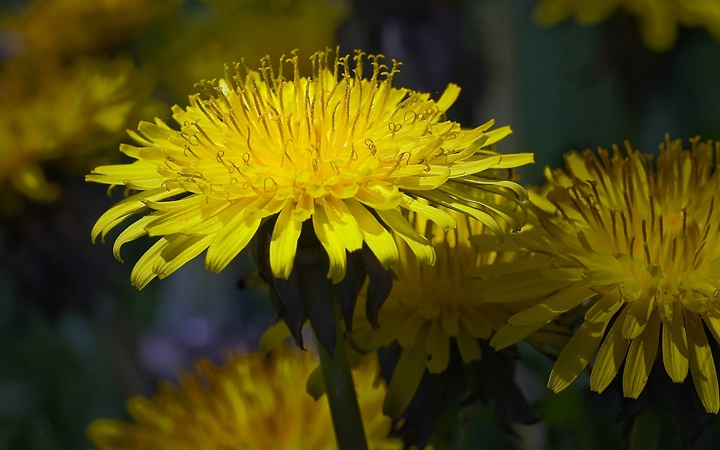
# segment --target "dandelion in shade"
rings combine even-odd
[[[516,240],[531,251],[550,256],[548,267],[518,276],[510,270],[487,285],[488,295],[504,293],[506,301],[527,300],[534,295],[535,305],[512,316],[490,343],[497,348],[502,348],[528,336],[549,321],[574,308],[581,307],[580,325],[561,353],[553,368],[548,385],[554,391],[562,390],[575,380],[596,354],[590,379],[590,389],[601,393],[621,370],[623,390],[626,397],[637,398],[643,390],[657,359],[674,383],[684,382],[689,375],[707,412],[717,413],[720,407],[717,376],[707,332],[720,341],[720,306],[717,301],[720,284],[720,213],[715,197],[720,190],[720,177],[717,172],[720,143],[690,139],[689,149],[683,148],[683,141],[666,139],[656,160],[633,149],[627,143],[624,152],[619,149],[567,153],[565,170],[546,171],[545,195],[531,197],[532,215],[529,221],[539,224],[520,234]]]
[[[327,402],[314,400],[303,388],[298,388],[318,364],[308,352],[294,352],[286,347],[278,347],[271,355],[259,354],[233,355],[220,367],[205,360],[198,362],[193,371],[181,374],[177,383],[164,381],[151,399],[139,396],[131,398],[126,405],[132,420],[97,419],[87,429],[88,437],[99,450],[125,450],[147,448],[158,450],[197,449],[266,449],[327,450],[338,448],[330,421],[330,413]],[[376,381],[377,361],[369,359],[353,372],[370,450],[399,450],[403,448],[402,440],[386,437],[391,429],[391,420],[381,414],[381,408],[385,392],[384,384]]]

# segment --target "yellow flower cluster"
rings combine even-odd
[[[127,408],[132,418],[131,422],[106,419],[95,420],[86,433],[99,450],[135,450],[142,449],[165,450],[225,449],[328,450],[337,448],[327,401],[323,399],[315,400],[303,389],[304,382],[318,364],[308,352],[296,352],[280,346],[271,355],[255,354],[235,355],[228,358],[224,365],[216,366],[207,361],[198,362],[193,372],[180,374],[178,383],[163,382],[152,399],[133,397],[128,402]],[[387,437],[391,427],[391,420],[380,413],[385,393],[384,384],[377,379],[377,362],[371,358],[353,372],[369,450],[399,450],[403,448],[402,441]]]
[[[689,149],[684,149],[682,141],[666,138],[656,162],[626,145],[624,153],[619,149],[567,153],[565,170],[547,171],[546,195],[534,197],[531,220],[535,225],[515,239],[528,250],[549,256],[549,265],[541,270],[521,273],[511,270],[486,285],[486,294],[503,296],[506,301],[535,301],[535,305],[512,316],[490,343],[497,348],[503,348],[527,336],[561,314],[579,308],[581,325],[560,355],[550,376],[549,387],[555,391],[563,390],[584,370],[597,352],[590,380],[591,390],[602,392],[622,368],[624,394],[635,399],[643,391],[657,358],[661,358],[664,369],[674,382],[683,382],[690,374],[706,411],[716,413],[720,408],[717,374],[706,331],[720,341],[720,252],[720,209],[715,206],[715,197],[720,188],[720,174],[716,171],[720,144],[691,139]],[[506,288],[511,282],[517,287],[512,290]]]
[[[0,184],[11,183],[19,192],[36,201],[53,200],[58,194],[58,188],[45,180],[40,164],[49,161],[86,155],[91,151],[116,142],[123,130],[128,118],[138,114],[139,100],[147,97],[151,84],[128,60],[100,61],[88,60],[80,61],[69,68],[46,64],[42,70],[38,72],[36,64],[21,60],[6,62],[0,71],[0,112],[0,135],[4,136],[0,149]]]

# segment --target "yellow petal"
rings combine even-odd
[[[426,237],[418,233],[402,215],[395,210],[376,210],[379,217],[398,235],[406,242],[416,256],[418,260],[421,264],[425,264],[434,265],[436,257],[435,252],[431,244]]]
[[[644,330],[651,316],[653,305],[653,303],[648,295],[640,295],[637,299],[629,303],[626,307],[629,310],[623,324],[623,336],[627,339],[633,339],[640,335]]]
[[[529,325],[535,323],[546,323],[561,314],[580,304],[587,299],[585,288],[572,287],[561,291],[543,300],[536,305],[512,316],[508,321],[511,325],[518,326]]]
[[[590,379],[590,386],[591,390],[602,393],[612,381],[617,374],[627,353],[630,341],[623,338],[622,333],[622,325],[624,316],[628,312],[624,309],[614,323],[605,339],[595,360]]]
[[[446,111],[457,99],[459,95],[461,90],[459,86],[451,82],[446,88],[440,98],[437,100],[436,105],[439,111]]]
[[[131,283],[139,289],[143,289],[150,281],[157,277],[157,269],[163,262],[160,256],[162,251],[169,243],[167,239],[164,236],[148,249],[138,260],[131,272]]]
[[[383,413],[392,418],[398,418],[407,408],[416,392],[425,371],[427,356],[422,345],[418,342],[415,346],[403,349],[390,381],[383,407]]]
[[[321,204],[317,204],[315,208],[315,213],[312,218],[313,222],[313,227],[316,235],[329,257],[329,268],[328,277],[336,284],[340,282],[345,276],[347,264],[346,257],[346,251],[327,216],[325,209]]]
[[[684,321],[683,307],[681,302],[673,302],[673,309],[672,322],[662,324],[662,351],[664,367],[672,380],[676,383],[681,383],[686,379],[689,367],[688,352],[688,346]]]
[[[598,346],[603,336],[607,322],[597,323],[584,322],[570,340],[560,354],[552,369],[548,383],[548,387],[555,392],[559,392],[571,384],[584,369],[587,365]]]
[[[173,235],[167,237],[169,244],[162,252],[160,256],[163,262],[155,269],[159,278],[164,278],[171,274],[183,265],[198,255],[208,247],[214,236]]]
[[[297,242],[300,236],[302,228],[302,223],[293,217],[295,206],[294,202],[288,201],[280,213],[274,227],[269,247],[269,254],[270,266],[274,276],[284,279],[288,279],[293,268],[297,247]]]
[[[474,208],[440,191],[428,191],[430,192],[416,193],[424,198],[453,210],[457,211],[472,217],[481,222],[496,236],[498,240],[502,240],[504,233],[502,228],[494,217],[486,212]]]
[[[585,320],[591,322],[596,322],[609,321],[624,304],[622,299],[618,290],[612,290],[601,297],[591,306],[585,314]]]
[[[397,246],[392,236],[362,204],[354,199],[347,199],[345,202],[350,212],[356,220],[365,242],[385,269],[397,264],[399,257]]]
[[[402,207],[414,212],[421,216],[430,220],[440,226],[445,232],[457,226],[456,218],[444,211],[430,205],[423,200],[418,200],[407,195],[403,195]]]
[[[153,220],[153,216],[144,216],[128,226],[125,230],[122,231],[113,244],[113,254],[118,261],[123,262],[120,251],[122,246],[126,243],[139,238],[147,234],[145,227],[147,223]]]
[[[461,357],[466,364],[481,359],[482,355],[478,340],[465,330],[461,330],[459,334],[456,337],[457,344]]]
[[[140,190],[145,190],[160,189],[166,178],[158,173],[158,166],[141,160],[128,164],[124,164],[100,166],[94,169],[91,174],[86,175],[85,180],[89,182],[116,185],[124,185],[130,188]]]
[[[322,366],[319,365],[311,372],[306,381],[306,392],[316,401],[320,399],[326,392],[326,386],[324,381],[324,377],[322,369]]]
[[[720,402],[717,375],[711,351],[702,323],[696,313],[685,310],[685,322],[689,347],[689,356],[690,370],[696,390],[705,409],[710,413],[717,413],[720,409]]]
[[[490,342],[490,345],[497,350],[500,350],[516,343],[525,338],[545,325],[546,323],[541,322],[536,324],[521,326],[514,326],[510,324],[507,324],[498,330],[493,336]]]
[[[236,215],[220,229],[215,238],[208,248],[206,259],[206,267],[213,271],[218,272],[225,268],[238,253],[244,249],[253,237],[259,227],[261,222],[261,218],[249,218],[241,203],[234,206],[226,211],[228,212],[235,211]]]
[[[323,201],[328,220],[332,223],[333,228],[338,235],[339,240],[348,252],[352,252],[362,248],[363,240],[363,236],[360,230],[357,222],[354,217],[350,212],[344,201],[328,195]]]
[[[440,373],[446,369],[449,361],[450,353],[450,341],[448,336],[443,332],[441,324],[438,320],[433,320],[430,324],[427,336],[427,343],[426,350],[430,357],[426,365],[427,368],[430,373]]]
[[[274,324],[263,333],[260,339],[259,345],[259,349],[262,353],[267,354],[291,336],[290,330],[289,329],[284,321],[278,321]]]
[[[158,201],[183,193],[183,189],[172,189],[168,190],[161,188],[139,193],[122,200],[103,213],[92,228],[91,235],[93,242],[100,236],[103,241],[108,232],[132,214],[147,208],[145,201],[150,200]]]
[[[647,322],[642,333],[632,341],[626,360],[623,375],[623,391],[625,396],[632,398],[637,398],[645,387],[657,353],[660,339],[659,332],[660,320],[658,314],[653,314]],[[632,311],[628,311],[628,316],[632,315]],[[625,335],[625,325],[623,328],[623,335]],[[628,322],[626,317],[624,324]]]

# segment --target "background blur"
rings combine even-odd
[[[250,263],[241,257],[220,275],[206,271],[201,257],[139,293],[129,283],[130,268],[149,244],[146,240],[125,245],[122,265],[112,257],[112,234],[105,245],[90,243],[90,229],[100,214],[121,197],[122,191],[108,196],[103,187],[84,183],[84,175],[98,164],[123,161],[117,145],[130,141],[124,130],[135,129],[139,120],[168,119],[171,104],[185,105],[196,80],[223,76],[223,64],[242,59],[253,68],[266,53],[275,60],[297,48],[302,57],[338,43],[344,53],[357,48],[403,61],[395,85],[439,94],[450,81],[464,89],[448,115],[468,127],[494,119],[497,125],[511,125],[515,133],[500,143],[499,151],[536,153],[537,164],[519,171],[523,184],[541,183],[543,167],[562,165],[562,154],[568,150],[611,146],[627,140],[644,152],[654,152],[664,137],[720,139],[720,42],[704,28],[681,28],[672,47],[662,52],[650,51],[642,41],[636,18],[620,11],[596,26],[584,26],[571,19],[548,28],[538,26],[532,16],[537,0],[401,0],[397,1],[289,0],[97,0],[1,0],[0,5],[0,405],[0,449],[46,450],[91,448],[83,433],[89,421],[101,417],[125,417],[124,400],[132,394],[151,394],[158,377],[171,377],[201,356],[217,359],[228,349],[255,349],[261,332],[276,318],[263,291],[252,281]],[[496,424],[492,407],[469,414],[453,428],[458,448],[525,449],[594,449],[631,446],[632,439],[617,419],[622,403],[615,395],[591,396],[585,378],[557,396],[544,388],[551,362],[523,348],[528,358],[520,376],[542,419],[540,425],[517,427],[514,436]],[[697,448],[713,448],[720,436],[720,424],[714,422],[700,440]],[[674,435],[668,431],[656,448],[679,448]],[[660,424],[670,419],[658,412]]]

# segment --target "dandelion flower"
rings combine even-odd
[[[122,221],[136,213],[149,212],[130,225],[117,237],[113,251],[119,260],[121,245],[146,235],[160,238],[138,261],[131,274],[132,282],[140,289],[156,277],[163,278],[207,249],[206,267],[219,272],[250,243],[263,222],[274,221],[269,243],[269,263],[274,277],[286,279],[292,274],[300,234],[306,220],[329,258],[328,278],[336,285],[346,276],[347,254],[367,246],[385,269],[398,261],[398,248],[389,230],[402,238],[423,263],[433,264],[436,254],[427,238],[412,228],[399,210],[413,211],[447,229],[455,226],[455,218],[433,205],[444,205],[476,218],[499,236],[503,233],[496,221],[497,210],[457,186],[472,185],[517,200],[515,184],[484,175],[484,171],[512,168],[532,161],[532,154],[497,154],[490,147],[511,132],[507,126],[491,131],[492,121],[468,131],[445,119],[445,112],[459,94],[459,88],[451,84],[436,102],[427,94],[391,87],[398,63],[386,68],[377,56],[370,56],[371,74],[365,79],[365,56],[358,51],[352,60],[322,52],[312,56],[313,78],[298,75],[298,56],[282,59],[277,70],[265,59],[259,72],[236,65],[236,74],[205,85],[204,93],[191,96],[188,108],[173,107],[173,117],[180,127],[176,131],[158,118],[154,123],[142,122],[133,137],[141,146],[121,145],[121,151],[137,161],[133,163],[98,167],[85,179],[94,182],[127,187],[131,195],[102,214],[92,231],[92,238],[103,237]],[[293,73],[286,79],[282,67],[289,62]]]
[[[655,162],[626,145],[626,155],[615,146],[612,153],[602,149],[597,152],[571,152],[566,155],[566,170],[547,171],[547,195],[532,200],[535,219],[540,225],[517,237],[530,250],[550,256],[549,267],[519,277],[517,273],[508,272],[486,287],[488,295],[505,293],[505,301],[526,300],[535,294],[535,305],[511,317],[508,324],[493,337],[491,345],[501,348],[520,340],[560,314],[582,306],[581,324],[561,353],[553,368],[548,385],[553,391],[560,391],[573,382],[589,363],[599,347],[590,378],[590,389],[599,392],[605,390],[624,364],[622,384],[625,397],[637,398],[644,388],[656,359],[660,359],[669,377],[676,383],[685,381],[689,372],[701,402],[708,412],[717,413],[720,407],[717,376],[706,329],[716,340],[720,339],[720,306],[717,301],[720,284],[720,208],[715,206],[715,197],[720,188],[720,176],[716,170],[720,153],[720,144],[692,139],[690,150],[684,149],[681,141],[666,139]],[[508,283],[515,283],[513,291],[506,290]]]
[[[193,372],[180,375],[178,383],[163,382],[152,399],[132,397],[127,406],[132,422],[102,419],[92,422],[86,433],[99,450],[111,450],[151,448],[155,450],[214,449],[297,449],[320,450],[337,448],[327,402],[314,400],[304,389],[298,389],[297,384],[308,377],[317,364],[308,352],[297,353],[279,347],[270,355],[257,354],[237,355],[230,358],[224,366],[218,367],[206,361],[199,362]],[[403,449],[402,441],[386,437],[391,428],[391,420],[380,413],[385,391],[384,385],[376,379],[377,361],[371,360],[354,371],[360,406],[370,449],[384,450]]]
[[[720,4],[714,0],[548,0],[544,0],[536,7],[535,14],[537,21],[544,25],[551,25],[571,16],[575,16],[580,23],[589,24],[598,23],[606,19],[618,10],[623,10],[638,17],[642,38],[646,45],[653,50],[660,51],[670,49],[676,40],[678,25],[690,27],[704,26],[716,36],[720,37]]]
[[[37,201],[51,201],[59,195],[59,188],[47,180],[42,167],[46,162],[85,157],[101,146],[118,142],[127,123],[143,107],[152,85],[130,61],[119,59],[108,61],[79,61],[67,68],[52,64],[39,65],[36,61],[16,60],[4,63],[0,72],[0,133],[2,140],[0,147],[0,185],[9,184],[25,197]]]
[[[400,247],[400,261],[393,269],[395,277],[391,292],[375,320],[366,320],[365,302],[361,299],[357,304],[352,339],[354,347],[364,352],[398,343],[402,351],[390,383],[385,412],[395,417],[403,412],[412,398],[425,371],[435,374],[445,371],[450,360],[451,346],[456,346],[464,363],[468,364],[481,358],[482,354],[479,340],[489,340],[493,331],[500,329],[513,312],[507,303],[486,303],[483,293],[478,290],[476,279],[468,276],[473,269],[484,266],[515,262],[522,252],[497,252],[497,241],[493,235],[488,235],[486,227],[481,223],[459,213],[451,212],[458,225],[456,229],[448,232],[414,213],[410,213],[408,219],[420,233],[430,238],[437,255],[436,264],[430,268],[421,266],[412,252],[405,247]],[[519,220],[525,211],[513,202],[485,193],[480,197],[514,220]]]

